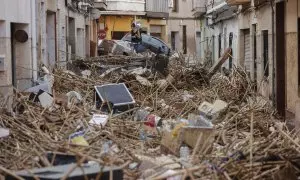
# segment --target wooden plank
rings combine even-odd
[[[222,65],[229,57],[231,52],[231,48],[227,48],[223,54],[219,59],[213,66],[214,67],[211,67],[209,71],[208,76],[210,78],[219,70]]]

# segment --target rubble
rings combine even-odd
[[[171,61],[168,66],[168,73],[167,77],[153,70],[144,74],[145,62],[136,65],[143,57],[130,59],[126,56],[106,56],[97,58],[92,58],[81,62],[77,61],[69,66],[74,72],[58,69],[54,70],[53,99],[52,108],[43,108],[39,103],[29,99],[27,93],[16,93],[14,99],[14,112],[4,111],[0,114],[0,122],[3,127],[10,129],[10,135],[0,140],[0,173],[10,175],[15,171],[39,168],[50,167],[52,163],[47,160],[45,152],[63,153],[77,157],[77,165],[93,161],[103,166],[112,166],[119,167],[124,173],[123,179],[164,179],[171,176],[181,178],[189,177],[196,179],[269,179],[287,169],[299,176],[298,166],[299,142],[295,132],[288,129],[280,120],[275,118],[275,113],[269,102],[263,99],[252,89],[252,85],[246,73],[241,68],[233,68],[228,77],[216,72],[210,79],[209,72],[204,66],[188,66],[178,58]],[[122,110],[103,112],[99,105],[105,103],[124,100],[121,92],[117,91],[99,101],[95,96],[102,94],[96,89],[109,84],[122,84],[132,97],[130,107],[126,104]],[[217,114],[209,125],[197,125],[201,120],[200,115],[210,113],[202,108],[198,109],[203,102],[207,102],[213,113]],[[67,107],[57,98],[65,96],[69,91],[75,91],[81,95],[80,103],[73,103]],[[191,153],[187,162],[183,166],[178,156],[183,143],[189,147]],[[104,64],[121,67],[119,71],[115,71],[101,78]],[[147,108],[147,115],[152,114],[154,118],[154,123],[147,120],[141,116],[136,116],[136,111]],[[76,133],[87,142],[79,145],[69,141],[69,136]],[[103,113],[108,116],[98,122],[101,126],[90,124],[92,118]],[[153,86],[145,86],[136,79],[136,75],[146,78]],[[162,88],[157,82],[167,79],[168,76],[175,80],[168,81]],[[88,78],[82,76],[81,71],[90,70],[92,75]],[[154,136],[149,129],[144,130],[149,127],[159,132]],[[165,157],[162,164],[156,157]],[[158,117],[162,124],[157,127],[158,121]],[[178,165],[173,168],[169,165]]]

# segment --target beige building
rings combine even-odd
[[[277,108],[283,115],[285,112],[285,110],[295,113],[300,111],[300,109],[295,106],[299,105],[300,95],[300,50],[299,40],[300,30],[300,2],[297,0],[290,0],[288,1],[278,1],[275,6],[275,10],[276,14],[275,18],[276,24],[276,86],[277,84],[276,91]]]
[[[184,54],[196,54],[196,18],[192,15],[194,14],[193,9],[193,0],[171,0],[169,6],[170,8],[168,22],[168,42],[173,50],[180,52]]]
[[[12,92],[13,87],[15,87],[22,90],[31,86],[33,80],[37,78],[37,73],[32,69],[35,69],[37,61],[36,56],[36,48],[35,7],[35,0],[26,1],[20,0],[0,0],[0,71],[0,95],[6,95]]]

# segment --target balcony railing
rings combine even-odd
[[[95,8],[99,9],[100,10],[106,10],[107,8],[107,0],[95,0],[94,3]]]
[[[205,5],[206,1],[204,0],[192,0],[192,5],[194,13],[194,17],[195,16],[197,17],[202,15],[206,13],[206,10]]]
[[[228,5],[232,6],[237,5],[242,5],[246,4],[251,3],[251,0],[228,0],[226,1]]]
[[[146,15],[149,17],[163,18],[167,18],[169,14],[169,0],[146,0]]]

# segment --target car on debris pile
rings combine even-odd
[[[128,33],[120,40],[100,40],[98,44],[98,55],[106,55],[110,53],[115,54],[117,54],[130,55],[134,53],[134,51],[133,45],[131,41],[131,35],[132,34]],[[148,50],[156,54],[164,54],[168,56],[172,55],[171,54],[171,50],[166,43],[161,40],[160,39],[146,34],[142,34],[142,42],[135,50],[138,53],[142,53],[147,51]]]

